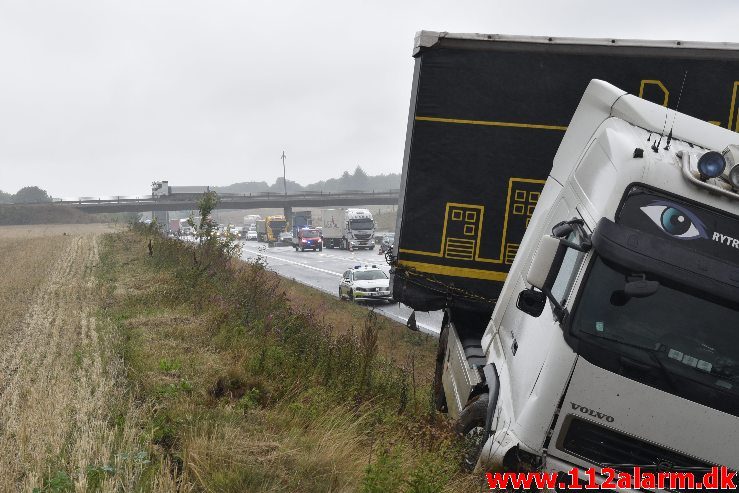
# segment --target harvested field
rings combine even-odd
[[[97,223],[91,223],[89,224],[53,224],[31,225],[9,225],[0,226],[0,239],[7,238],[36,238],[40,237],[104,233],[111,232],[124,228],[120,225]]]
[[[0,491],[116,491],[133,489],[148,459],[148,451],[142,448],[135,409],[128,400],[122,380],[123,366],[115,354],[116,342],[113,333],[96,322],[96,303],[98,286],[92,275],[98,261],[98,239],[97,235],[51,236],[48,230],[29,234],[35,239],[0,238],[3,254],[0,265],[5,276],[0,292],[3,304],[0,346]]]

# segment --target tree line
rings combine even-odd
[[[51,202],[51,198],[46,191],[36,186],[26,186],[17,191],[15,194],[8,193],[0,190],[0,204],[21,204],[30,203]]]
[[[400,174],[394,173],[369,176],[359,165],[352,173],[345,170],[341,177],[316,182],[304,186],[294,181],[286,180],[287,193],[306,191],[314,191],[335,192],[351,190],[364,191],[382,191],[400,188]],[[233,193],[242,194],[268,192],[282,193],[285,189],[282,177],[278,177],[272,185],[264,181],[255,181],[235,183],[231,185],[212,188],[220,193]]]

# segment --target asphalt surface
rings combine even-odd
[[[375,265],[389,273],[389,268],[383,255],[378,255],[378,250],[369,250],[349,251],[324,248],[322,252],[297,252],[291,247],[276,247],[268,248],[266,244],[253,241],[242,241],[242,259],[253,259],[260,255],[266,260],[269,269],[281,275],[338,297],[339,283],[344,272],[355,265],[366,264]],[[410,308],[398,303],[388,304],[381,302],[375,302],[370,305],[375,307],[377,312],[394,320],[405,323],[412,312]],[[422,332],[438,335],[442,319],[442,312],[416,312],[417,325]]]

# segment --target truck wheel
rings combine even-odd
[[[301,252],[304,252],[306,250],[304,249],[306,248],[302,247],[300,248]]]
[[[321,252],[323,248],[322,247],[322,246],[318,248],[318,251]]]
[[[371,251],[375,249],[375,245],[374,244],[370,246],[369,245],[368,250],[370,250]]]
[[[458,419],[453,426],[456,433],[464,437],[465,442],[462,463],[462,468],[468,471],[473,471],[478,461],[483,447],[485,443],[484,430],[489,397],[488,394],[482,394],[472,399],[462,411]]]
[[[437,411],[444,413],[448,412],[448,408],[442,380],[444,360],[446,356],[449,330],[447,326],[443,327],[439,337],[439,341],[437,350],[435,370],[433,384],[433,394],[434,406]]]

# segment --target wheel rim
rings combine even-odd
[[[473,471],[476,465],[485,442],[484,438],[484,426],[477,426],[470,430],[464,437],[464,451],[462,459],[462,467],[469,472]]]

